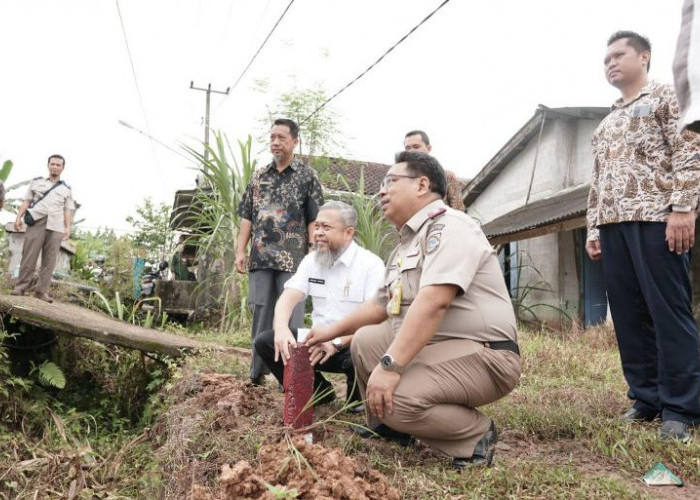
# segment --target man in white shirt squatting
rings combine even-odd
[[[338,201],[330,201],[320,208],[313,228],[315,249],[302,260],[297,271],[284,285],[284,291],[275,305],[273,329],[262,333],[254,342],[255,350],[279,382],[283,383],[284,366],[290,358],[290,349],[297,346],[297,330],[289,326],[292,311],[307,296],[311,296],[313,305],[312,320],[313,326],[330,326],[349,314],[364,302],[374,296],[382,283],[384,264],[380,258],[353,241],[357,217],[355,209],[348,204]],[[320,371],[343,373],[347,376],[347,403],[354,411],[362,411],[361,397],[355,381],[355,372],[349,349],[351,335],[323,343],[310,359],[315,368],[314,388],[317,394],[326,394],[316,404],[332,403],[336,396],[329,381],[324,378]]]

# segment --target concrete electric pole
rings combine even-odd
[[[206,161],[208,158],[209,132],[210,103],[210,95],[212,92],[224,95],[228,95],[230,88],[229,86],[224,93],[223,91],[212,90],[211,85],[212,84],[208,84],[207,88],[199,88],[194,86],[191,80],[190,89],[206,92],[206,100],[205,119],[204,160]]]

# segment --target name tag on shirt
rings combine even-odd
[[[308,280],[309,283],[324,285],[326,280],[322,279],[309,277]]]
[[[633,108],[631,116],[634,117],[643,117],[647,116],[651,114],[651,108],[649,105],[645,104],[641,104]]]

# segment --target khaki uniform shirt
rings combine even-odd
[[[649,81],[634,100],[626,104],[620,99],[616,101],[610,114],[603,119],[594,134],[592,142],[594,164],[588,202],[588,240],[598,240],[598,227],[606,224],[636,221],[663,222],[667,220],[673,205],[696,208],[700,186],[700,136],[688,131],[678,132],[679,106],[672,86]]]
[[[400,329],[408,309],[422,287],[433,285],[454,285],[458,287],[457,295],[448,309],[431,342],[455,338],[464,338],[482,342],[517,341],[516,320],[503,275],[493,249],[480,228],[468,215],[445,206],[442,200],[436,200],[415,214],[400,230],[400,243],[389,258],[384,284],[375,298],[381,304],[387,306],[388,320],[396,335]],[[397,314],[394,304],[400,296],[401,307]]]
[[[71,189],[65,182],[51,191],[48,196],[42,197],[54,184],[50,179],[39,177],[32,180],[23,200],[31,202],[35,200],[40,199],[33,207],[28,209],[33,218],[37,220],[47,217],[47,223],[46,228],[49,230],[64,233],[66,228],[66,223],[64,213],[65,210],[75,210]]]

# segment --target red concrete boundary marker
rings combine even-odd
[[[309,347],[299,343],[296,348],[290,348],[291,357],[285,365],[283,378],[285,395],[284,410],[284,424],[295,429],[299,429],[310,426],[313,422],[313,407],[310,403],[313,393],[314,369],[309,362]],[[307,404],[307,409],[302,411]]]

